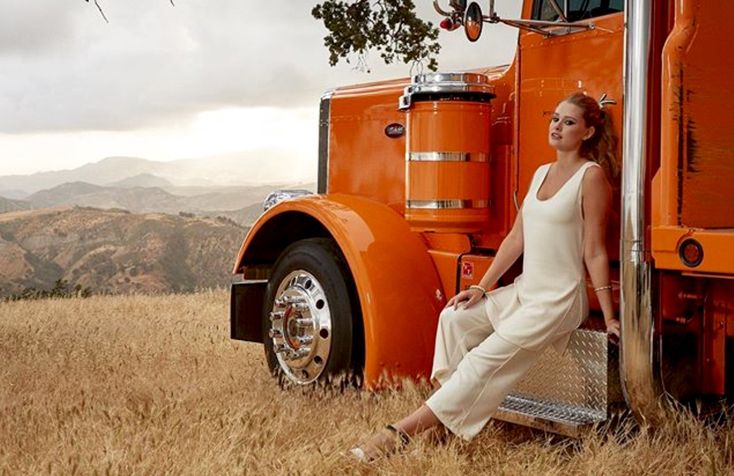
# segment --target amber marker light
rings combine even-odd
[[[679,246],[679,255],[683,264],[689,267],[696,267],[702,262],[704,253],[701,244],[695,240],[690,238],[683,241]]]

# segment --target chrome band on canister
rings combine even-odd
[[[406,200],[406,208],[413,209],[467,209],[488,208],[489,200],[476,200],[454,199],[450,199],[446,200]]]
[[[488,162],[489,158],[487,154],[483,153],[457,152],[411,152],[407,154],[407,161],[430,161],[439,162],[443,161],[466,162]]]

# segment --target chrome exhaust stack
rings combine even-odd
[[[625,56],[624,83],[625,91],[622,184],[621,243],[621,294],[620,298],[621,332],[620,375],[625,400],[640,422],[656,423],[664,416],[660,398],[664,393],[661,369],[661,337],[655,333],[651,293],[652,264],[650,260],[645,235],[645,181],[649,139],[647,135],[648,113],[648,81],[651,57],[651,37],[652,1],[627,1],[625,7]]]

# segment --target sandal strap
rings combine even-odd
[[[408,445],[411,441],[411,437],[404,431],[398,428],[391,424],[387,424],[386,428],[397,435],[401,441],[402,445]]]

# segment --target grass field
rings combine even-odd
[[[684,414],[655,432],[629,424],[576,441],[493,422],[470,444],[453,439],[440,444],[418,439],[406,453],[369,465],[355,464],[342,454],[369,433],[418,406],[428,389],[409,386],[404,390],[371,394],[354,390],[329,392],[280,391],[268,375],[260,346],[228,339],[228,293],[218,291],[185,295],[114,297],[0,303],[0,474],[261,474],[494,474],[517,475],[544,474],[734,474],[734,422],[710,429]]]

